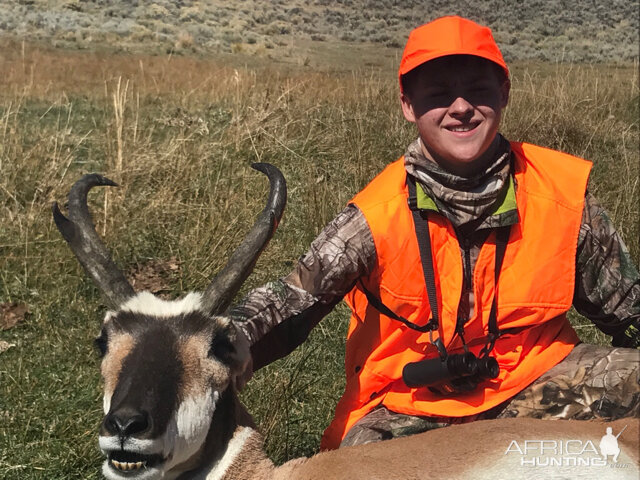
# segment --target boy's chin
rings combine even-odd
[[[435,161],[445,170],[458,176],[467,177],[473,176],[487,169],[496,160],[495,155],[495,150],[491,144],[488,148],[476,147],[471,147],[467,145],[462,148],[452,148],[444,155],[438,157],[434,156]]]
[[[463,177],[471,177],[481,172],[487,168],[492,161],[479,155],[473,156],[461,156],[436,159],[436,163],[442,168],[448,172]]]

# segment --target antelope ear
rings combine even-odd
[[[235,350],[232,355],[231,368],[231,382],[235,391],[240,392],[251,378],[253,374],[253,367],[249,340],[240,327],[238,327],[235,323],[231,322],[232,327],[235,335]]]

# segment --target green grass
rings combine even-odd
[[[90,203],[99,229],[120,265],[126,270],[154,259],[177,259],[181,267],[172,280],[169,296],[204,287],[248,229],[262,205],[268,188],[263,177],[247,166],[254,160],[273,162],[286,174],[290,198],[283,223],[241,292],[288,272],[321,228],[387,163],[397,158],[416,134],[400,113],[394,71],[367,68],[356,71],[282,67],[257,63],[241,68],[202,59],[71,53],[28,48],[24,55],[18,47],[0,58],[0,170],[0,302],[25,302],[32,312],[23,324],[0,333],[0,339],[17,345],[0,356],[0,479],[48,479],[99,478],[100,455],[97,446],[97,431],[101,416],[99,361],[92,347],[104,310],[98,291],[85,276],[53,225],[49,208],[53,200],[63,201],[68,188],[83,172],[99,171],[118,181],[122,188],[92,192]],[[513,91],[502,129],[507,137],[557,148],[595,161],[590,188],[608,209],[627,242],[637,263],[639,257],[638,86],[637,66],[581,66],[521,63],[513,65]],[[267,436],[267,451],[277,462],[314,452],[344,385],[342,366],[348,311],[342,304],[314,330],[308,342],[290,356],[258,372],[242,396]],[[583,340],[605,343],[609,340],[582,318],[571,315]],[[114,95],[119,77],[129,82],[120,124],[114,114]],[[119,148],[116,133],[120,127],[123,141]]]

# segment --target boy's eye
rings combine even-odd
[[[481,84],[483,83],[476,85],[471,89],[471,91],[480,92],[485,92],[491,90],[492,86],[487,84]]]
[[[441,106],[445,106],[449,101],[452,97],[449,91],[441,90],[432,90],[426,92],[422,98],[422,101],[428,103],[426,104]]]
[[[428,89],[426,92],[426,96],[430,97],[435,98],[441,97],[449,94],[450,92],[446,90],[442,89]]]
[[[108,336],[106,330],[103,328],[99,337],[98,337],[94,340],[94,344],[98,350],[100,355],[100,357],[104,357],[107,351],[108,340]]]

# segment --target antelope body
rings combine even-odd
[[[197,480],[302,479],[347,479],[544,478],[621,478],[638,478],[638,419],[621,420],[607,424],[616,433],[627,427],[618,440],[621,451],[617,464],[597,459],[590,445],[598,445],[606,426],[598,422],[550,421],[515,419],[483,421],[440,429],[415,436],[321,453],[308,459],[295,459],[277,468],[262,451],[263,440],[236,395],[250,369],[250,346],[228,318],[222,315],[272,235],[283,212],[286,200],[286,185],[280,172],[273,166],[258,163],[253,167],[267,174],[272,185],[267,205],[247,236],[203,294],[193,292],[178,300],[165,301],[148,292],[135,293],[123,274],[117,269],[93,226],[86,202],[88,191],[95,185],[115,185],[100,175],[86,175],[70,189],[68,220],[54,204],[54,220],[80,262],[102,291],[110,305],[96,342],[103,355],[101,371],[104,382],[104,415],[98,444],[106,457],[102,473],[110,480],[192,479]],[[534,465],[521,461],[536,453],[532,446],[538,445],[539,458],[568,458],[569,465]],[[571,464],[578,454],[596,465]]]

